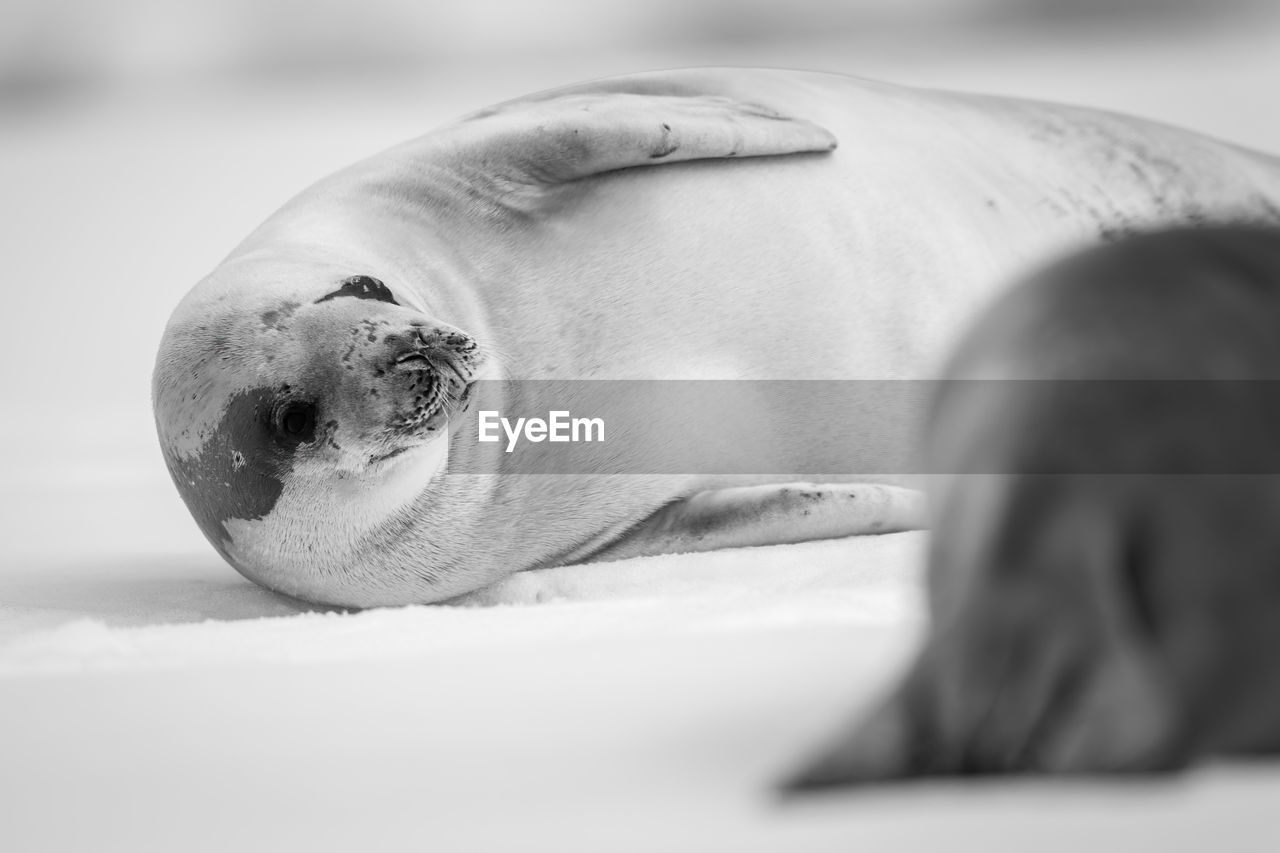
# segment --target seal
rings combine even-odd
[[[1168,771],[1207,755],[1265,754],[1280,750],[1280,537],[1273,517],[1280,502],[1280,339],[1280,230],[1237,227],[1171,231],[1145,236],[1066,260],[1002,299],[969,333],[935,402],[927,443],[939,480],[932,494],[936,521],[928,574],[930,633],[909,673],[887,701],[791,783],[797,789],[923,776],[986,773],[1123,773]]]
[[[1180,130],[1099,112],[1019,101],[909,89],[833,75],[757,69],[695,69],[620,77],[534,95],[476,113],[329,176],[284,205],[181,301],[166,328],[156,361],[153,395],[160,444],[176,486],[207,537],[235,569],[272,589],[311,600],[353,606],[437,601],[465,593],[519,569],[628,556],[913,528],[924,523],[916,482],[895,468],[809,486],[784,476],[730,477],[700,475],[543,477],[446,475],[465,453],[448,439],[478,379],[747,379],[900,380],[935,376],[949,342],[992,293],[1035,258],[1165,223],[1280,219],[1280,165],[1276,160]],[[814,423],[802,412],[771,404],[753,416],[763,434],[780,436],[776,471],[803,471],[833,440],[885,432],[876,410],[852,410],[837,423]],[[659,456],[674,438],[663,433],[626,450],[640,460]]]

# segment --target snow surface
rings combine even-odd
[[[164,321],[181,293],[276,205],[316,177],[460,111],[554,83],[641,68],[719,62],[819,67],[913,82],[1090,103],[1154,116],[1279,151],[1280,27],[1247,32],[1184,34],[1176,40],[1125,40],[917,51],[907,56],[812,43],[638,56],[566,56],[553,63],[474,66],[411,80],[121,93],[47,109],[11,110],[0,122],[0,175],[6,330],[0,338],[0,448],[0,850],[508,849],[570,851],[1134,850],[1280,849],[1280,773],[1274,765],[1212,767],[1168,783],[942,783],[779,803],[769,787],[893,678],[919,636],[920,533],[553,570],[516,577],[460,606],[341,613],[312,610],[257,589],[224,566],[199,535],[159,464],[147,401],[151,359]]]

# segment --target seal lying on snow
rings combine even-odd
[[[940,474],[929,573],[930,634],[912,669],[889,700],[792,785],[805,788],[915,776],[1007,772],[1121,772],[1172,769],[1199,755],[1280,752],[1280,338],[1280,230],[1235,228],[1163,233],[1112,246],[1063,263],[1002,300],[969,334],[950,369],[953,377],[981,381],[944,383],[929,426],[928,453]]]
[[[1001,281],[1045,253],[1162,223],[1280,217],[1280,163],[1176,129],[1102,113],[1010,100],[906,89],[824,74],[742,69],[700,69],[616,78],[527,97],[473,115],[323,179],[272,216],[184,299],[170,320],[158,355],[153,390],[160,442],[174,482],[208,538],[235,568],[266,586],[307,599],[350,605],[426,602],[461,594],[522,568],[649,553],[787,541],[920,526],[920,502],[894,470],[829,489],[777,485],[788,478],[729,479],[705,476],[540,478],[440,476],[447,430],[477,377],[581,379],[909,379],[929,376],[953,333]],[[781,436],[777,471],[800,471],[839,432],[874,430],[875,411],[855,411],[836,425],[778,405],[757,414],[761,428]],[[657,458],[674,436],[658,434],[625,449],[634,459]]]

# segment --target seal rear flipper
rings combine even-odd
[[[719,96],[606,93],[568,93],[541,99],[524,99],[477,113],[438,132],[440,144],[449,143],[453,158],[495,178],[520,185],[548,187],[615,170],[689,160],[752,157],[829,152],[838,145],[833,133],[811,122],[750,103]]]

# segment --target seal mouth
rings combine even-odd
[[[458,381],[456,390],[450,390],[448,381],[435,381],[428,402],[421,414],[396,419],[391,425],[385,440],[392,446],[384,451],[372,454],[368,457],[367,466],[373,468],[388,465],[410,451],[421,448],[440,438],[442,429],[453,415],[465,409],[470,400],[474,381]]]
[[[478,368],[483,360],[479,345],[469,336],[446,327],[428,328],[414,325],[407,347],[389,361],[387,368],[399,402],[386,422],[385,442],[377,456],[371,457],[371,462],[391,460],[409,447],[434,439],[446,428],[450,419],[470,406]]]
[[[390,460],[397,457],[406,452],[416,445],[404,444],[382,454],[376,454],[370,457],[369,464],[376,465]]]
[[[412,408],[396,416],[390,424],[392,434],[398,437],[416,438],[437,430],[453,415],[464,410],[469,404],[475,382],[459,373],[456,369],[450,367],[445,371],[433,371],[425,379],[426,386],[422,394],[415,398]]]
[[[366,460],[365,469],[372,472],[381,472],[397,465],[406,457],[433,444],[435,440],[440,438],[439,434],[429,435],[418,437],[408,437],[401,439],[390,449],[370,455]]]

